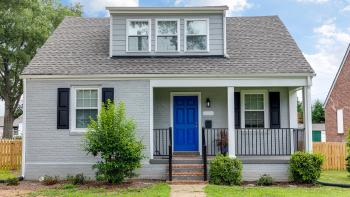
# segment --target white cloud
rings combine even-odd
[[[79,3],[83,6],[84,14],[88,16],[100,16],[101,14],[105,16],[108,14],[105,8],[107,7],[105,6],[110,6],[129,7],[134,7],[139,5],[139,0],[70,0],[70,1],[72,4]]]
[[[346,6],[341,10],[344,12],[350,12],[350,4]]]
[[[312,93],[313,99],[320,98],[318,99],[324,100],[326,97],[335,75],[340,65],[342,59],[344,55],[349,42],[350,42],[350,30],[343,30],[339,28],[335,25],[335,18],[327,21],[319,27],[315,28],[314,32],[317,38],[316,49],[315,53],[308,54],[304,54],[306,58],[313,68],[314,68],[317,75],[313,82]]]
[[[231,15],[234,13],[238,13],[246,9],[248,9],[253,5],[250,3],[248,3],[248,0],[175,0],[175,5],[178,6],[218,6],[227,5],[229,8],[229,13],[227,14]]]
[[[307,3],[313,3],[320,4],[325,3],[330,1],[328,0],[297,0],[298,2]]]

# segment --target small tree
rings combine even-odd
[[[316,100],[312,107],[312,122],[315,123],[324,123],[325,121],[325,116],[323,106],[321,102],[319,101],[321,100]]]
[[[85,135],[84,142],[84,150],[96,157],[98,156],[102,159],[97,164],[93,165],[93,169],[97,169],[96,176],[97,180],[107,181],[110,183],[121,183],[126,178],[135,177],[134,170],[141,167],[141,161],[144,157],[142,153],[143,147],[141,141],[137,140],[135,136],[135,124],[133,120],[126,118],[125,106],[123,102],[116,106],[108,100],[107,103],[102,105],[100,112],[96,121],[92,119],[88,127],[88,131]]]

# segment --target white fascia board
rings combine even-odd
[[[290,87],[307,86],[307,78],[295,79],[275,79],[257,78],[255,79],[224,79],[222,80],[214,79],[165,79],[151,80],[151,86],[154,87],[230,87],[228,86],[237,87]]]
[[[110,14],[138,14],[149,13],[156,14],[161,13],[163,14],[176,13],[222,13],[224,10],[228,10],[228,6],[205,6],[203,7],[106,7],[106,10],[108,10]]]

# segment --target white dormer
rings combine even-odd
[[[226,52],[226,14],[227,6],[211,6],[207,7],[115,7],[106,7],[110,14],[110,56],[196,56],[225,56]]]

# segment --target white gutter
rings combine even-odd
[[[191,79],[227,79],[238,78],[242,79],[247,78],[254,78],[258,77],[265,78],[274,77],[279,78],[277,77],[283,78],[287,77],[291,78],[304,77],[312,77],[316,75],[313,73],[281,73],[277,74],[246,74],[248,75],[240,74],[212,74],[214,75],[206,74],[99,74],[77,75],[68,75],[70,74],[64,75],[21,75],[20,78],[23,79],[106,79],[110,78],[111,79],[121,78],[119,79],[160,79],[164,78],[169,79],[173,78],[174,79],[178,78]]]

